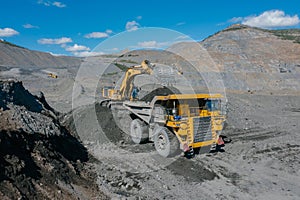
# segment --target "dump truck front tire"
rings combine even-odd
[[[164,157],[173,157],[180,154],[179,142],[177,138],[170,130],[165,127],[158,127],[155,132],[154,135],[154,142],[155,148],[158,153],[159,154]]]

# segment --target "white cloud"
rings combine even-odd
[[[82,45],[74,44],[73,46],[69,46],[65,48],[65,50],[70,52],[85,51],[90,51],[90,48],[87,47]]]
[[[60,2],[53,2],[52,5],[57,7],[62,8],[66,7],[66,5]]]
[[[243,21],[243,17],[233,17],[232,19],[228,20],[228,22],[233,23],[237,23]]]
[[[48,7],[50,6],[54,6],[59,8],[63,8],[66,7],[66,4],[62,3],[63,2],[54,1],[54,2],[52,1],[38,0],[37,3]]]
[[[52,4],[47,1],[42,0],[38,0],[37,3],[40,4],[44,5],[45,6],[52,6],[50,5]]]
[[[16,35],[20,34],[19,33],[19,32],[11,28],[5,28],[1,29],[0,27],[0,37],[10,37]]]
[[[36,28],[36,29],[40,27],[36,26],[35,26],[31,24],[24,24],[23,27],[27,29],[31,29]]]
[[[53,56],[67,56],[63,54],[58,54],[50,52],[47,53],[49,53]]]
[[[87,34],[83,37],[88,38],[105,38],[109,36],[110,35],[106,32],[94,32]]]
[[[113,31],[109,29],[108,30],[107,28],[106,33],[111,34]]]
[[[64,44],[72,42],[72,39],[71,38],[63,37],[62,38],[52,39],[47,38],[43,38],[38,40],[38,43],[43,44],[59,44],[64,45]]]
[[[298,25],[300,22],[298,15],[291,16],[286,14],[285,13],[284,11],[280,10],[270,10],[264,12],[258,16],[239,17],[235,17],[229,20],[229,22],[235,23],[240,22],[245,25],[263,28],[272,28],[285,27]]]
[[[182,35],[175,38],[176,41],[187,41],[192,39],[188,36],[186,35]]]
[[[138,42],[138,47],[145,48],[160,48],[169,44],[168,42],[159,42],[152,40],[153,41],[148,41]]]
[[[182,35],[177,37],[174,39],[177,40],[186,39],[190,37],[186,35]]]
[[[278,10],[273,10],[269,11],[266,11],[260,15],[259,16],[247,17],[242,23],[246,25],[252,26],[265,28],[280,27],[292,26],[296,25],[300,23],[300,21],[297,15],[292,16],[288,15],[285,14],[284,11]]]
[[[129,21],[127,22],[125,27],[127,31],[134,31],[138,29],[140,25],[138,25],[140,24],[135,21]]]
[[[183,22],[180,22],[175,25],[177,26],[181,26],[187,23]]]
[[[81,52],[74,52],[74,55],[78,57],[84,57],[97,56],[105,54],[102,52],[93,52],[87,51],[83,51]]]

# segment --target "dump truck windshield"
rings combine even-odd
[[[209,111],[213,111],[220,110],[219,104],[219,100],[208,100],[207,99],[206,106]]]

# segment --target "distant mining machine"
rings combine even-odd
[[[55,74],[53,73],[48,73],[48,77],[50,77],[56,79],[59,77]]]
[[[129,131],[131,138],[134,143],[141,144],[147,142],[154,142],[155,148],[160,155],[164,157],[172,157],[184,152],[186,156],[193,156],[195,151],[202,149],[210,150],[215,149],[220,146],[225,144],[220,134],[223,128],[225,117],[221,111],[221,101],[224,97],[220,94],[175,94],[157,95],[150,101],[142,101],[133,97],[134,89],[133,81],[135,76],[142,74],[152,74],[153,65],[148,61],[143,61],[141,65],[130,68],[126,71],[119,90],[109,87],[103,87],[103,95],[106,99],[101,102],[102,105],[106,105],[113,109],[121,112],[126,111],[130,120],[130,126]]]

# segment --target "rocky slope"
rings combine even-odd
[[[271,31],[240,25],[234,25],[206,39],[201,43],[208,52],[222,73],[222,77],[225,84],[226,88],[234,90],[251,90],[270,91],[291,90],[295,92],[300,90],[300,83],[298,78],[300,74],[300,45],[297,41],[297,37],[293,38],[289,37],[290,31]]]
[[[45,100],[43,94],[37,97],[29,93],[23,86],[21,82],[7,81],[1,81],[0,84],[0,199],[88,199],[107,198],[98,189],[95,180],[95,175],[89,162],[90,157],[87,151],[78,140],[75,135],[73,135],[62,125],[58,121],[58,113],[51,108]]]
[[[22,81],[25,87],[29,89],[33,93],[38,93],[43,91],[48,101],[53,105],[51,101],[55,99],[56,103],[60,98],[63,105],[59,105],[58,108],[67,107],[65,103],[66,101],[70,102],[73,82],[77,71],[81,63],[81,59],[80,58],[64,56],[54,56],[48,53],[30,50],[5,41],[0,41],[0,80],[5,80],[12,79]],[[47,75],[50,73],[55,74],[59,78],[54,79]],[[62,92],[54,96],[53,90],[58,89]],[[67,109],[71,109],[69,105]]]
[[[49,53],[47,53],[36,51],[31,50],[21,47],[18,46],[5,41],[0,41],[0,66],[17,67],[31,67],[35,66],[42,67],[66,67],[77,66],[81,63],[79,58],[63,56],[54,56]]]

